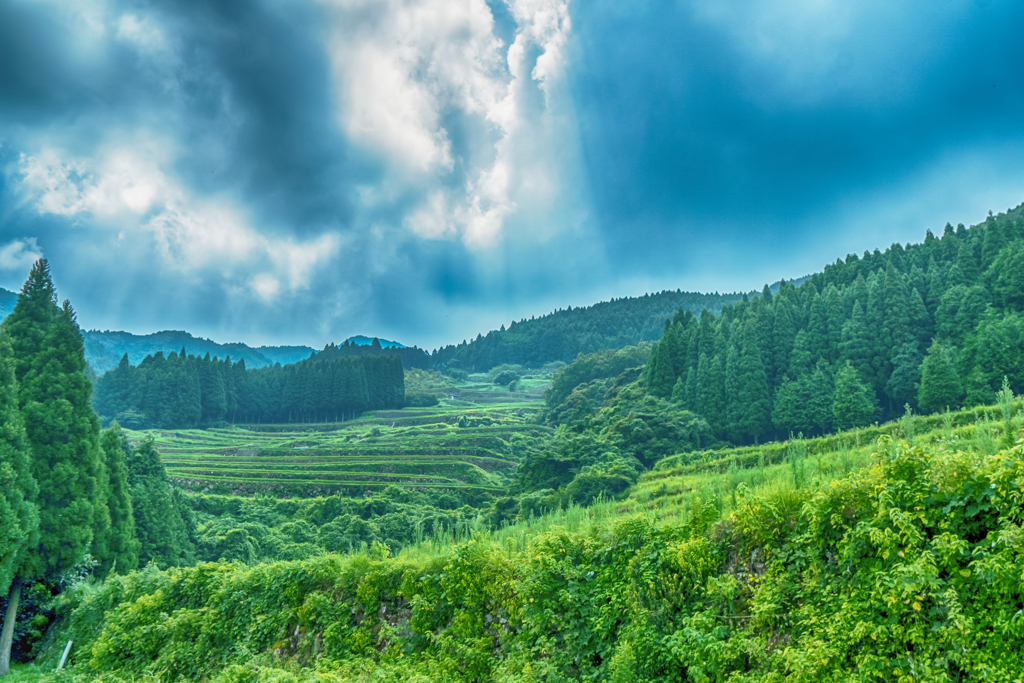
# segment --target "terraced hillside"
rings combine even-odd
[[[551,430],[528,421],[538,407],[520,402],[480,405],[447,402],[437,407],[368,413],[356,421],[333,424],[282,425],[252,425],[221,429],[169,431],[130,431],[132,440],[152,435],[171,479],[189,491],[243,495],[262,493],[291,496],[359,495],[389,486],[411,487],[419,490],[448,488],[454,492],[486,494],[503,492],[517,463],[512,442],[518,437],[540,437]]]

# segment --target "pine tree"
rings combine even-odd
[[[809,312],[807,327],[800,333],[804,335],[802,343],[799,334],[797,344],[801,344],[808,355],[807,365],[813,365],[820,358],[827,358],[829,350],[829,325],[828,306],[823,296],[814,293]]]
[[[861,379],[858,372],[848,361],[836,374],[834,395],[831,408],[836,429],[843,430],[869,424],[875,417],[877,410],[874,394]]]
[[[677,380],[673,388],[671,396],[671,401],[684,408],[686,408],[686,390],[684,378],[681,375]]]
[[[947,408],[959,408],[962,395],[961,384],[957,375],[954,364],[947,349],[936,340],[929,349],[923,363],[921,383],[918,395],[918,402],[922,411],[926,413],[932,413],[941,411]]]
[[[8,673],[15,621],[20,601],[22,580],[28,555],[39,544],[39,516],[37,504],[38,486],[30,471],[30,452],[21,415],[17,403],[17,386],[15,382],[9,344],[4,336],[0,334],[0,595],[8,595],[8,607],[0,634],[0,677]]]
[[[698,370],[696,364],[692,367],[688,368],[685,383],[685,401],[684,408],[692,412],[698,413],[696,407],[698,399],[697,376]]]
[[[772,333],[773,362],[777,382],[791,368],[791,355],[798,331],[795,310],[787,294],[791,286],[780,288],[779,294],[775,299],[775,315]]]
[[[842,339],[842,328],[846,318],[841,295],[837,288],[833,285],[829,285],[822,296],[822,300],[827,322],[827,343],[823,356],[831,363],[837,362],[840,354],[840,347]]]
[[[811,334],[805,330],[800,330],[797,334],[790,357],[789,374],[790,377],[799,377],[811,371],[815,364],[815,358],[812,351],[814,344]]]

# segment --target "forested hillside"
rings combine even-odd
[[[741,444],[798,433],[815,434],[892,418],[909,409],[928,413],[961,406],[991,403],[1005,375],[1013,391],[1024,389],[1024,219],[1019,208],[970,228],[947,226],[941,238],[929,233],[923,243],[839,259],[799,287],[784,284],[775,295],[768,291],[724,308],[720,316],[679,311],[652,352],[642,377],[646,392],[705,418],[716,437]]]
[[[103,375],[97,382],[93,400],[96,410],[106,420],[115,419],[127,427],[187,428],[231,422],[253,423],[331,421],[350,418],[368,409],[402,407],[405,401],[404,374],[398,355],[369,353],[321,362],[310,360],[296,364],[248,370],[245,362],[189,355],[183,350],[165,357],[161,352],[147,357],[137,366],[132,366],[126,354],[116,369]]]
[[[423,369],[429,368],[431,364],[430,356],[423,350],[415,346],[407,347],[392,343],[382,344],[377,338],[373,338],[368,344],[361,343],[351,340],[338,344],[330,343],[322,350],[313,354],[311,360],[317,362],[331,361],[340,358],[364,356],[368,354],[375,355],[381,355],[398,358],[406,369],[418,368]]]
[[[682,310],[698,314],[705,309],[717,313],[723,306],[740,300],[741,294],[709,294],[675,291],[664,291],[639,297],[625,297],[584,307],[561,309],[541,317],[512,322],[507,329],[493,330],[470,341],[437,349],[431,355],[432,366],[442,370],[455,368],[471,372],[480,372],[502,364],[515,364],[537,367],[552,361],[571,362],[579,353],[590,353],[604,349],[616,349],[646,341],[656,341],[661,335],[665,319]]]

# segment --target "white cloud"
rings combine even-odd
[[[161,27],[147,17],[140,17],[134,14],[125,14],[119,18],[117,26],[117,38],[132,43],[141,49],[148,52],[165,52],[168,48],[168,41]]]
[[[157,150],[151,149],[140,152],[138,148],[123,147],[109,151],[100,161],[85,159],[66,159],[60,150],[45,148],[35,155],[21,155],[19,163],[23,188],[34,198],[37,209],[41,212],[68,216],[86,212],[105,217],[109,217],[127,213],[138,215],[147,212],[154,204],[162,199],[161,195],[170,185],[153,158]]]
[[[572,135],[563,114],[569,98],[562,96],[561,79],[566,63],[566,46],[571,27],[567,0],[511,0],[509,7],[518,26],[512,45],[507,50],[495,33],[494,20],[485,0],[326,0],[337,16],[328,46],[336,82],[340,125],[349,138],[384,160],[391,180],[424,198],[405,218],[404,227],[414,234],[427,239],[460,239],[473,250],[487,249],[500,241],[506,220],[522,205],[549,202],[559,193],[557,179],[566,165],[575,162],[561,140]],[[473,136],[459,148],[445,123],[452,118],[473,121],[486,133]],[[529,91],[538,88],[544,93],[539,109]]]
[[[35,261],[43,257],[42,252],[37,243],[36,238],[32,237],[15,239],[5,244],[0,244],[0,270],[19,271],[28,271]]]
[[[20,156],[21,188],[38,212],[94,220],[95,225],[117,230],[118,241],[123,241],[125,232],[149,235],[151,248],[164,268],[184,272],[217,269],[227,278],[244,284],[242,291],[249,286],[264,300],[274,299],[283,291],[291,292],[308,287],[315,270],[336,256],[342,242],[336,234],[327,232],[305,242],[262,232],[250,225],[242,212],[226,199],[196,197],[160,169],[173,163],[164,147],[155,145],[111,148],[95,158],[69,158],[59,150],[47,148],[34,155]],[[37,257],[18,256],[31,262]],[[21,252],[11,251],[12,259]],[[39,250],[31,239],[32,250]],[[248,274],[259,271],[254,278]]]
[[[440,125],[443,115],[453,109],[474,113],[487,112],[502,95],[502,66],[499,41],[493,34],[493,20],[485,1],[453,2],[442,0],[341,0],[331,3],[337,14],[337,24],[328,46],[338,85],[340,124],[353,141],[383,155],[398,171],[412,175],[450,171],[454,163],[448,132]]]

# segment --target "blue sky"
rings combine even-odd
[[[894,3],[870,0],[694,0],[687,2],[524,0],[370,0],[179,2],[0,0],[0,286],[18,289],[34,257],[49,258],[59,294],[72,300],[83,326],[145,332],[178,328],[226,342],[323,344],[366,333],[431,348],[555,308],[663,289],[743,291],[813,271],[845,254],[919,239],[949,222],[971,224],[1024,201],[1024,5],[1009,0]]]

